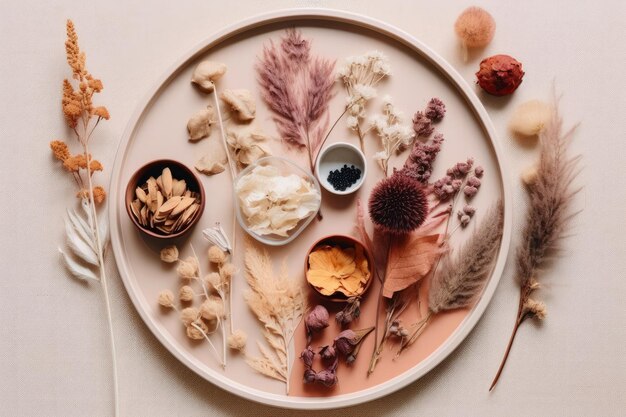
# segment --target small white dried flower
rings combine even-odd
[[[247,334],[241,330],[238,329],[228,336],[228,344],[229,348],[235,350],[240,351],[244,351],[247,341]]]
[[[219,248],[218,246],[214,245],[208,248],[208,258],[211,263],[220,265],[224,263],[226,260],[226,253]]]
[[[236,113],[239,120],[247,122],[255,118],[256,111],[256,107],[254,99],[250,91],[245,89],[241,89],[231,90],[227,89],[220,94],[220,98],[233,109],[232,110]]]
[[[164,247],[160,252],[160,257],[161,261],[168,263],[173,263],[177,261],[178,259],[179,253],[178,248],[174,245],[169,245],[171,246]]]
[[[192,301],[195,295],[193,288],[187,285],[183,286],[179,289],[179,299],[183,302],[188,302]]]
[[[509,127],[512,132],[517,133],[526,137],[533,137],[537,135],[545,128],[552,118],[552,108],[550,104],[537,100],[533,100],[520,104],[514,111],[509,123]]]
[[[357,128],[358,124],[358,118],[355,116],[351,116],[353,115],[346,117],[346,122],[349,129],[353,129],[354,130]]]
[[[193,73],[191,82],[199,87],[203,92],[210,93],[214,90],[216,81],[223,76],[227,69],[225,64],[212,61],[203,61],[197,65]]]
[[[176,271],[178,275],[181,279],[193,279],[197,277],[199,267],[196,257],[190,256],[183,260],[180,261]]]
[[[197,308],[193,307],[189,307],[184,309],[183,309],[180,314],[180,318],[183,323],[187,326],[188,326],[199,318],[199,312]]]
[[[159,293],[158,300],[159,305],[160,305],[167,308],[173,308],[174,306],[173,302],[174,300],[174,294],[169,290],[164,290]]]
[[[367,101],[371,100],[371,99],[376,97],[377,94],[376,89],[368,85],[362,84],[357,84],[353,86],[354,92],[355,101],[362,99],[362,100]]]

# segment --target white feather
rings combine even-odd
[[[72,273],[72,275],[79,279],[84,280],[92,280],[99,281],[99,278],[88,268],[79,264],[68,256],[63,250],[59,248],[60,253],[63,261],[68,271]]]
[[[79,234],[74,228],[68,217],[64,219],[65,221],[66,237],[67,245],[75,255],[84,261],[89,263],[95,266],[99,265],[98,257],[95,251],[91,248],[89,244],[85,242]]]

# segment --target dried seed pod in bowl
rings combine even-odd
[[[522,63],[510,56],[501,54],[492,56],[484,59],[480,64],[479,70],[476,74],[478,82],[481,88],[491,95],[502,96],[512,94],[519,86],[525,73],[522,68]]]

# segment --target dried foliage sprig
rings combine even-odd
[[[246,360],[249,365],[258,372],[271,378],[284,382],[286,386],[286,392],[289,393],[289,382],[291,366],[293,359],[290,350],[290,344],[295,328],[302,317],[305,309],[305,299],[304,292],[301,282],[289,276],[285,262],[283,262],[280,272],[275,274],[271,258],[266,250],[260,251],[250,240],[246,241],[245,260],[246,278],[250,288],[245,297],[249,307],[264,326],[263,333],[267,343],[258,342],[258,347],[261,353],[260,357],[247,356]]]
[[[428,296],[428,312],[422,320],[416,324],[412,333],[403,338],[398,354],[415,342],[424,330],[433,315],[445,311],[468,307],[479,297],[490,275],[492,265],[499,248],[503,231],[503,223],[504,217],[503,204],[500,200],[485,214],[485,218],[454,257],[444,256],[442,262],[442,270],[440,274],[433,276]]]
[[[328,127],[328,103],[333,96],[334,74],[334,61],[312,55],[309,40],[303,38],[301,33],[294,29],[288,29],[278,45],[272,42],[264,47],[263,54],[256,67],[263,98],[274,114],[274,119],[280,135],[285,143],[292,146],[306,149],[308,156],[311,172],[314,171],[316,157],[325,139],[325,133]]]
[[[67,39],[65,43],[67,61],[72,71],[72,81],[65,79],[62,86],[62,109],[66,123],[73,132],[81,148],[78,154],[72,155],[66,142],[58,140],[51,142],[50,146],[55,158],[62,162],[64,168],[71,174],[79,189],[77,195],[81,202],[82,213],[68,208],[65,223],[68,252],[59,248],[63,261],[70,273],[79,279],[99,281],[102,287],[106,307],[111,350],[113,373],[115,416],[119,415],[119,397],[116,354],[111,311],[104,260],[108,237],[108,228],[105,214],[98,220],[97,206],[105,200],[106,192],[102,186],[94,186],[92,179],[94,173],[103,170],[103,164],[92,158],[89,148],[89,142],[96,127],[102,119],[108,120],[110,116],[106,107],[93,105],[93,95],[102,91],[103,87],[101,80],[94,78],[86,68],[86,54],[79,49],[78,39],[73,22],[67,19],[66,26]]]
[[[562,119],[558,110],[558,103],[554,102],[551,121],[539,135],[540,153],[537,170],[533,181],[527,184],[526,188],[529,198],[529,205],[522,234],[522,241],[517,253],[517,277],[520,284],[520,298],[514,327],[502,361],[490,388],[491,391],[496,385],[508,358],[513,343],[522,322],[529,318],[543,319],[546,314],[545,304],[530,298],[532,292],[540,287],[538,276],[545,266],[547,260],[558,251],[565,231],[571,219],[577,213],[571,211],[572,199],[579,189],[572,185],[576,176],[579,157],[568,157],[566,153],[576,126],[565,133],[562,132]]]

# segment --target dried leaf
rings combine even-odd
[[[66,254],[63,250],[59,248],[59,251],[62,257],[63,262],[70,273],[77,278],[84,280],[91,280],[100,281],[93,271],[84,266],[79,264]]]
[[[400,291],[419,281],[427,275],[431,270],[437,258],[445,249],[439,246],[438,242],[440,235],[436,234],[425,236],[414,234],[402,239],[398,239],[392,240],[388,260],[387,272],[383,290],[383,297],[391,298],[395,292]]]

